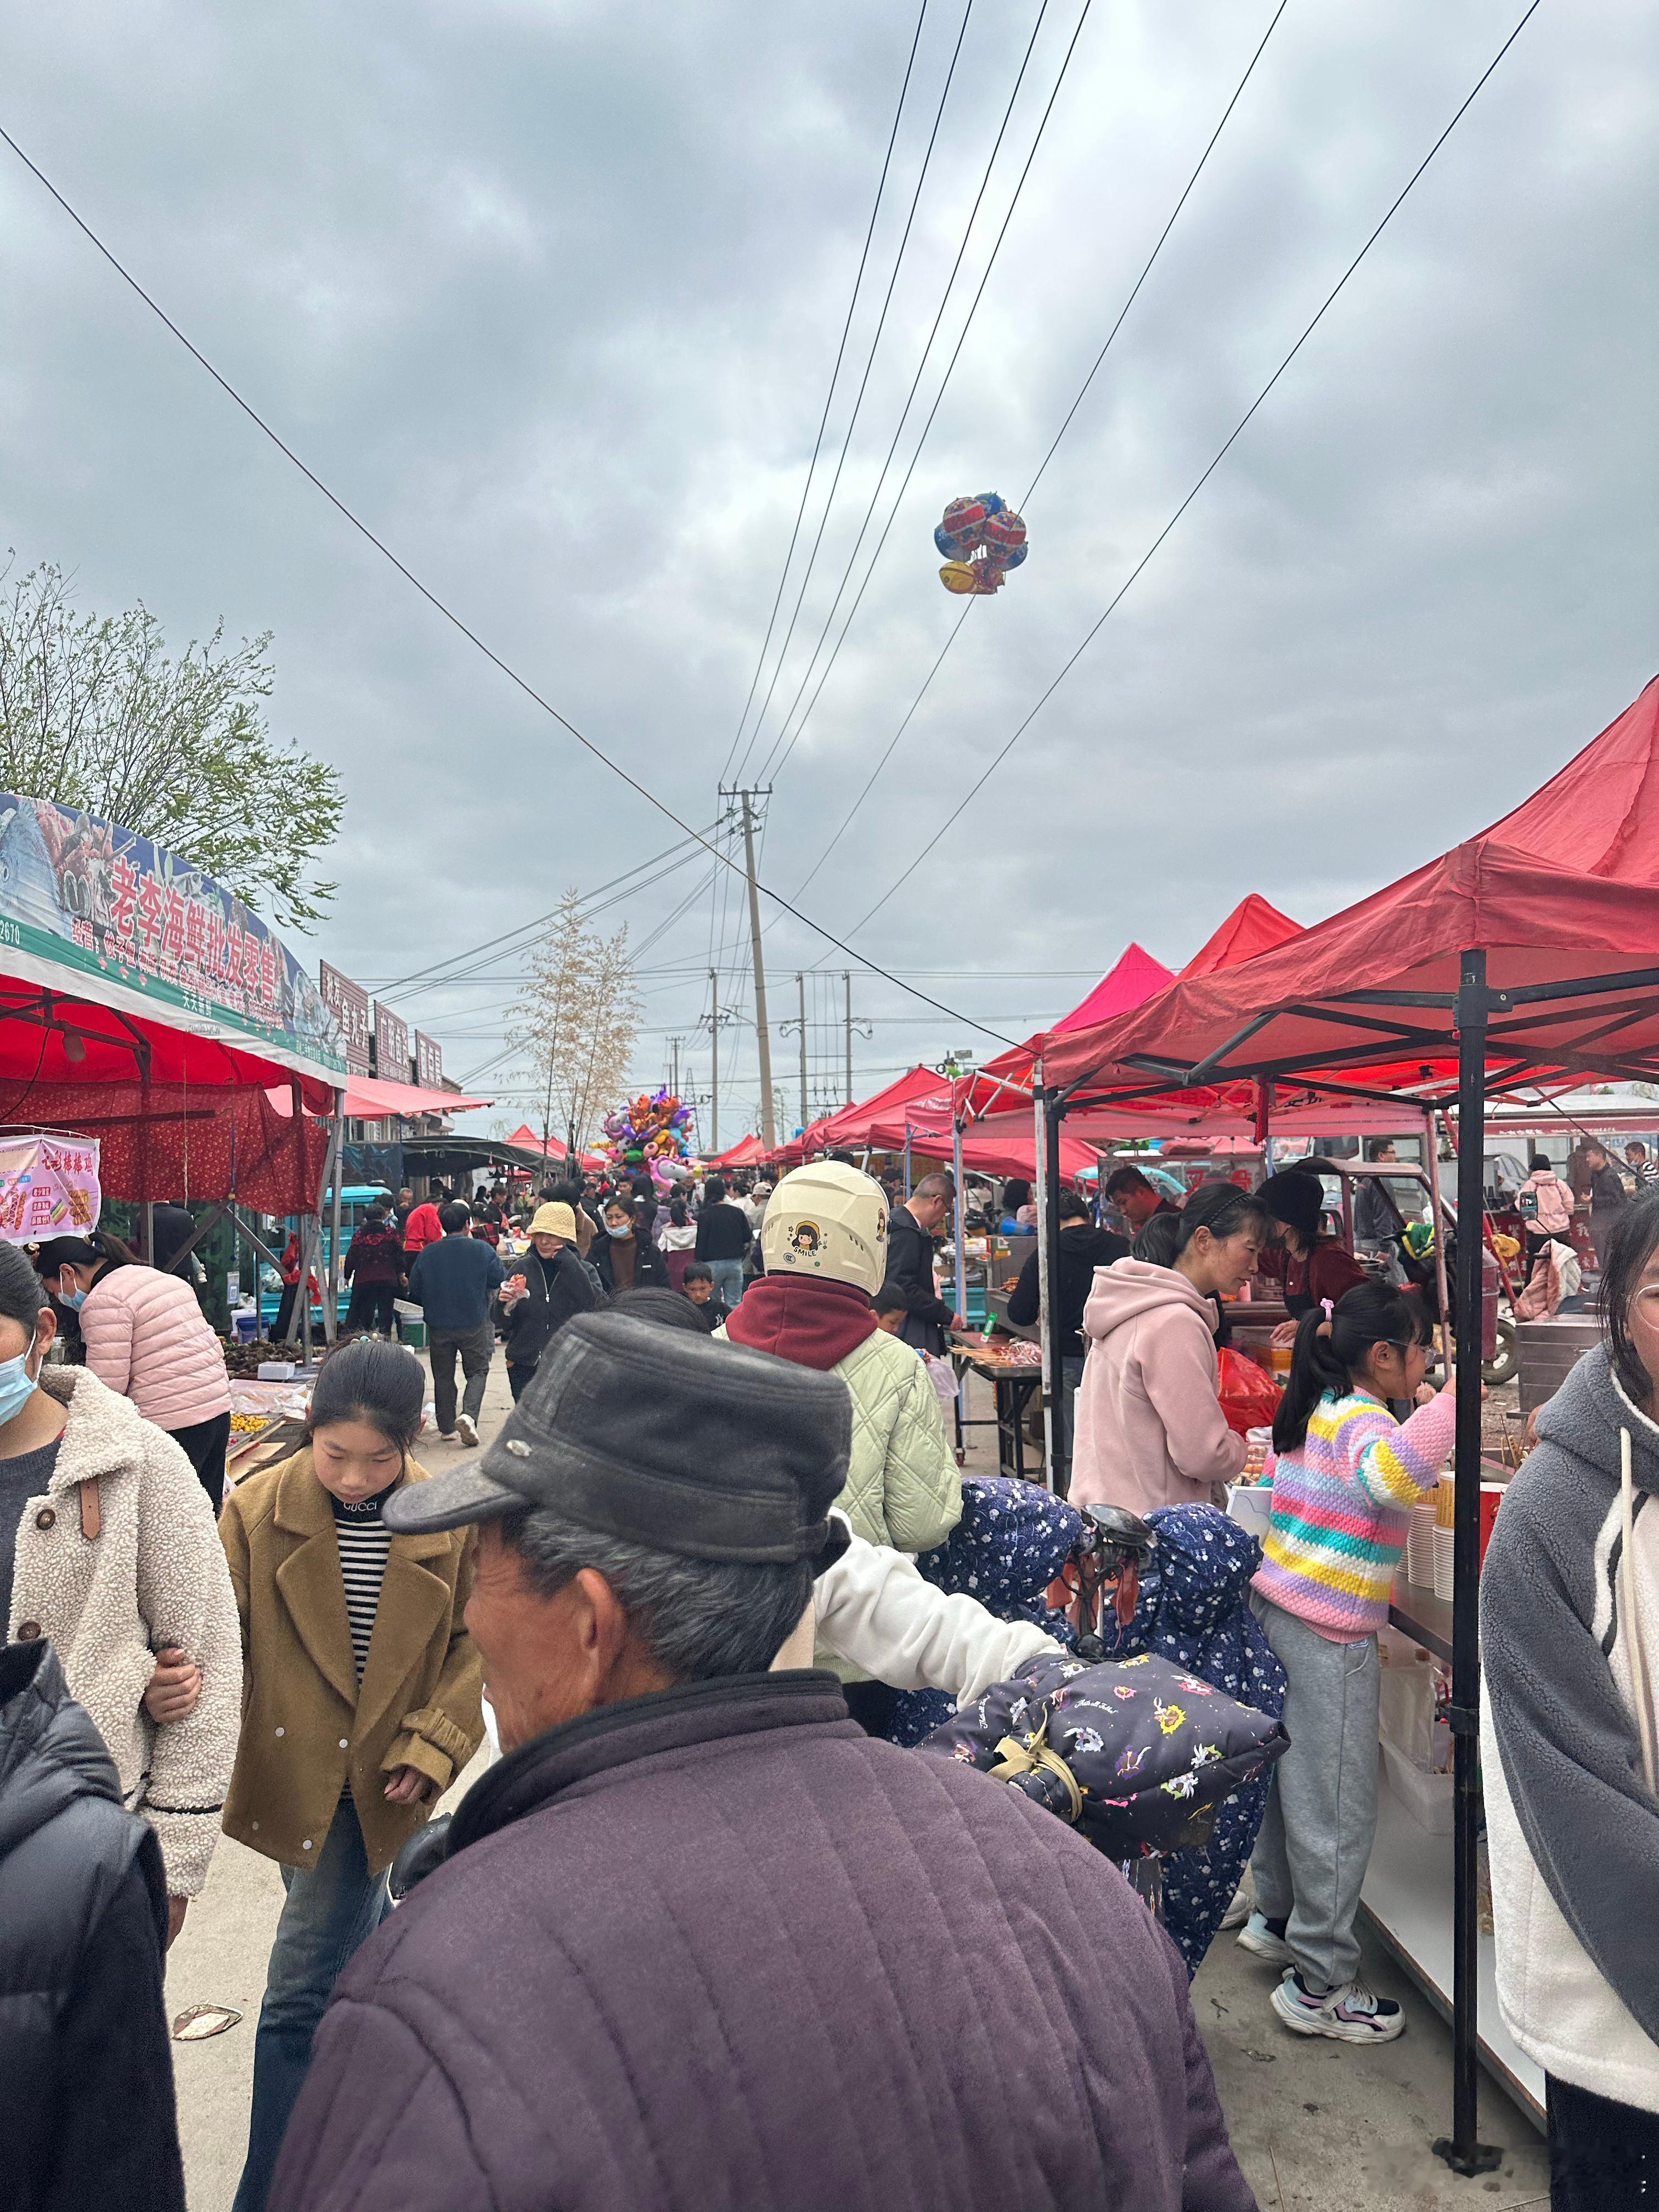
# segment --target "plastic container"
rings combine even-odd
[[[428,1348],[428,1335],[427,1326],[423,1319],[413,1320],[400,1312],[397,1317],[397,1330],[398,1340],[405,1347],[413,1351],[422,1351]]]
[[[252,1311],[237,1313],[233,1316],[237,1342],[246,1343],[253,1341],[257,1336],[258,1326],[258,1316]]]
[[[1428,1833],[1437,1836],[1450,1836],[1454,1823],[1454,1778],[1450,1773],[1426,1772],[1416,1766],[1390,1741],[1380,1738],[1380,1751],[1387,1786],[1411,1818]]]
[[[259,1364],[257,1371],[257,1379],[263,1382],[283,1382],[294,1380],[297,1371],[296,1365],[294,1361],[266,1361]]]

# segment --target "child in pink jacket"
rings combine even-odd
[[[111,1389],[129,1398],[143,1417],[173,1437],[187,1454],[217,1512],[222,1498],[232,1403],[222,1345],[208,1323],[189,1281],[138,1262],[118,1239],[100,1230],[88,1238],[64,1237],[40,1248],[40,1271],[63,1302],[76,1310],[88,1368]]]
[[[1097,1270],[1081,1324],[1087,1349],[1077,1405],[1077,1437],[1069,1496],[1073,1504],[1113,1504],[1142,1516],[1165,1504],[1224,1502],[1224,1486],[1243,1472],[1245,1441],[1228,1427],[1219,1403],[1212,1296],[1234,1296],[1251,1273],[1266,1234],[1267,1215],[1259,1200],[1228,1183],[1202,1186],[1182,1207],[1173,1264],[1166,1268],[1129,1258]]]

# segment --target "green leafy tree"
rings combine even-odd
[[[80,808],[147,836],[202,867],[256,909],[289,926],[314,923],[337,886],[310,874],[317,857],[337,837],[345,799],[335,769],[271,736],[264,713],[275,681],[269,634],[227,647],[222,626],[170,658],[158,622],[142,604],[111,617],[77,612],[70,580],[56,565],[42,564],[14,580],[0,601],[0,788]]]

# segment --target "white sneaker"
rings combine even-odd
[[[1355,1980],[1317,1995],[1304,1987],[1298,1970],[1291,1970],[1273,1992],[1271,2001],[1280,2019],[1296,2033],[1357,2043],[1381,2043],[1396,2039],[1406,2025],[1403,2011],[1396,2002],[1376,1996],[1363,1984]]]
[[[477,1427],[472,1418],[463,1413],[457,1418],[455,1432],[463,1444],[469,1447],[477,1447],[480,1440]]]
[[[1252,1912],[1254,1894],[1252,1882],[1247,1870],[1219,1923],[1220,1931],[1229,1931],[1244,1925]]]
[[[1289,1965],[1292,1955],[1285,1938],[1270,1929],[1265,1916],[1259,1911],[1252,1911],[1237,1940],[1238,1946],[1252,1954],[1279,1966]]]

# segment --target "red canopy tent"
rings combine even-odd
[[[842,1108],[811,1126],[796,1142],[801,1146],[803,1157],[839,1148],[848,1148],[871,1143],[867,1132],[877,1121],[890,1123],[896,1115],[901,1116],[907,1103],[936,1094],[945,1081],[938,1070],[915,1066],[867,1098]]]
[[[1301,927],[1254,892],[1242,900],[1201,948],[1184,965],[1175,980],[1186,980],[1233,966],[1274,947],[1300,933]]]
[[[1024,1043],[985,1063],[985,1073],[1026,1085],[1030,1080],[1032,1065],[1050,1037],[1079,1030],[1091,1029],[1138,1006],[1173,981],[1171,972],[1136,943],[1132,941],[1112,968],[1077,1006],[1059,1019],[1049,1030],[1036,1034]]]
[[[1486,1091],[1584,1074],[1653,1079],[1659,1073],[1659,678],[1632,705],[1534,795],[1484,832],[1327,921],[1237,966],[1176,982],[1156,1001],[1090,1032],[1056,1038],[1043,1055],[1040,1108],[1050,1153],[1073,1105],[1115,1105],[1229,1080],[1261,1085],[1309,1083],[1378,1100],[1393,1091],[1458,1103],[1458,1218],[1481,1218]],[[1479,1331],[1467,1328],[1458,1338],[1454,1619],[1450,1643],[1454,1744],[1454,2118],[1444,2154],[1465,2173],[1491,2163],[1477,2142],[1478,1592],[1480,1410]],[[1457,1310],[1480,1311],[1481,1238],[1469,1233],[1457,1242]]]
[[[711,1168],[747,1168],[762,1164],[769,1157],[764,1144],[757,1134],[749,1133],[724,1152],[709,1158],[705,1164]]]

